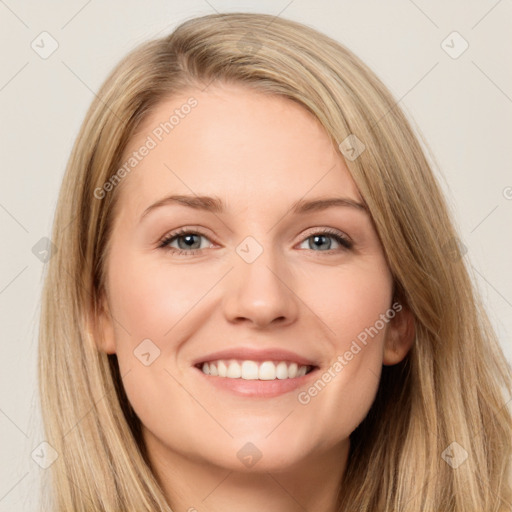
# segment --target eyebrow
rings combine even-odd
[[[159,200],[148,207],[143,213],[140,220],[142,221],[151,211],[164,206],[175,204],[198,210],[207,211],[213,213],[222,213],[225,209],[222,200],[216,196],[172,195]],[[367,206],[353,199],[344,197],[332,197],[328,198],[320,198],[312,200],[308,200],[300,199],[292,204],[290,210],[294,214],[302,214],[321,211],[334,207],[348,207],[368,213]]]

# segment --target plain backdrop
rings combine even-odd
[[[126,53],[145,40],[168,34],[177,24],[193,16],[230,11],[263,12],[303,22],[340,41],[364,60],[382,79],[430,147],[435,168],[454,214],[473,278],[484,299],[508,359],[512,361],[512,273],[510,268],[512,248],[512,142],[512,68],[509,63],[512,26],[512,3],[494,0],[448,1],[441,0],[343,1],[310,0],[254,1],[195,0],[187,2],[169,1],[42,1],[0,0],[0,41],[2,56],[0,71],[0,204],[1,240],[0,303],[2,336],[0,346],[0,512],[37,511],[38,481],[42,470],[30,455],[43,440],[37,399],[36,364],[39,308],[44,263],[33,254],[33,247],[50,232],[59,187],[71,148],[89,104],[110,70]],[[51,55],[40,55],[53,47],[59,45]]]

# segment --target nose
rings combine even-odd
[[[223,305],[225,317],[232,323],[238,323],[247,322],[259,328],[263,328],[273,324],[284,326],[292,323],[296,320],[299,308],[299,299],[294,292],[291,274],[284,261],[278,262],[274,255],[269,250],[265,250],[253,263],[247,263],[236,255],[235,268],[229,274],[224,295]]]

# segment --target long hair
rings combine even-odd
[[[48,262],[42,301],[39,349],[39,386],[46,439],[59,456],[48,470],[51,510],[57,512],[171,511],[148,460],[140,433],[140,422],[126,398],[122,380],[115,355],[99,352],[94,337],[94,324],[105,285],[105,264],[119,186],[98,198],[98,190],[120,169],[124,149],[143,120],[160,101],[195,88],[204,89],[214,82],[235,83],[296,102],[316,116],[340,152],[370,212],[394,280],[395,297],[413,312],[416,329],[415,343],[401,364],[384,367],[378,392],[368,415],[352,434],[350,452],[340,494],[340,511],[416,512],[421,511],[500,511],[511,505],[512,418],[506,403],[512,392],[512,374],[470,276],[451,216],[432,169],[409,122],[388,90],[370,69],[343,45],[307,26],[265,14],[234,13],[208,15],[187,20],[167,36],[139,45],[115,67],[100,89],[88,111],[70,155],[55,214],[52,240],[58,249]],[[365,147],[356,159],[343,150],[346,139]]]

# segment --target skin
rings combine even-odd
[[[193,361],[205,354],[235,346],[277,347],[295,351],[318,362],[321,374],[348,350],[355,339],[393,305],[392,278],[370,216],[364,210],[345,206],[299,215],[289,212],[293,201],[337,196],[363,202],[342,158],[317,120],[301,106],[281,97],[265,95],[240,86],[223,84],[164,100],[155,108],[130,142],[126,155],[140,147],[154,128],[193,95],[199,103],[122,181],[107,262],[107,290],[97,338],[99,350],[117,355],[126,393],[141,422],[152,466],[174,511],[232,511],[279,510],[285,512],[304,510],[334,512],[350,444],[349,435],[365,417],[376,395],[382,365],[401,362],[415,336],[411,314],[405,307],[305,406],[296,399],[302,388],[273,398],[241,397],[215,388],[192,367]],[[227,205],[224,213],[211,213],[173,204],[156,208],[140,220],[146,208],[169,194],[216,195]],[[158,248],[158,242],[168,234],[182,227],[203,231],[204,236],[194,238],[201,250],[193,255],[172,253],[172,248],[187,248],[182,237],[170,243],[171,248]],[[161,352],[150,366],[145,366],[133,354],[143,339],[150,339]],[[249,235],[264,249],[253,263],[244,262],[235,249]],[[346,249],[329,235],[316,246],[312,236],[326,228],[338,230],[353,241],[353,248]],[[249,442],[255,445],[263,457],[250,468],[242,464],[236,453]]]

